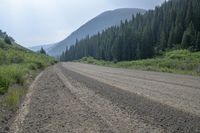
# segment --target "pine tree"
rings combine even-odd
[[[187,11],[185,19],[185,24],[187,27],[190,23],[192,19],[192,4],[191,0],[188,0],[188,4],[187,8],[188,6]]]
[[[196,40],[196,47],[197,51],[200,51],[200,32],[198,32]]]
[[[183,36],[181,44],[183,49],[184,48],[185,49],[189,47],[191,42],[191,36],[186,32],[188,31],[185,31]]]
[[[46,52],[43,48],[42,46],[41,49],[39,52],[40,53],[46,55]]]
[[[140,59],[141,58],[141,54],[140,45],[138,42],[136,50],[136,59]]]
[[[168,48],[172,48],[174,43],[174,26],[172,26],[169,34],[168,43]]]
[[[12,43],[9,36],[7,34],[4,39],[4,42],[11,45]]]
[[[196,42],[195,37],[195,31],[193,23],[191,22],[189,26],[184,33],[182,41],[181,45],[182,43],[183,48],[194,48],[195,44],[195,40]]]
[[[166,35],[164,31],[162,31],[160,38],[160,50],[164,50],[167,46],[167,44]]]
[[[185,49],[198,50],[200,49],[199,42],[199,37],[200,25],[199,20],[200,16],[199,12],[200,8],[199,0],[170,0],[163,3],[161,7],[157,7],[153,10],[148,11],[144,14],[138,14],[132,17],[132,20],[123,22],[118,26],[114,26],[104,30],[100,33],[97,34],[90,37],[88,36],[84,39],[77,41],[76,42],[75,46],[71,46],[65,53],[63,56],[68,60],[72,60],[79,59],[85,56],[91,56],[97,59],[102,59],[111,61],[113,60],[117,61],[126,60],[150,58],[155,55],[161,53],[167,49],[173,49],[181,46]]]
[[[183,34],[184,30],[183,32],[183,27],[181,23],[175,25],[174,34],[174,43],[177,44],[181,42]]]

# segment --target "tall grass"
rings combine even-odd
[[[4,44],[6,43],[1,40],[0,41],[0,94],[3,94],[7,92],[9,87],[13,85],[14,84],[22,85],[24,84],[26,75],[30,73],[30,71],[33,71],[39,69],[43,69],[48,66],[55,63],[55,60],[52,58],[48,56],[41,54],[32,52],[16,44],[10,45]]]
[[[28,71],[28,69],[22,65],[2,65],[4,66],[0,66],[0,94],[4,94],[8,89],[11,84],[16,84],[23,85],[25,81],[25,77],[24,77],[25,75]]]
[[[15,89],[17,88],[13,89],[15,88],[10,88],[8,91],[8,92],[5,98],[4,104],[8,107],[12,109],[16,109],[17,105],[20,103],[20,99],[23,97],[26,92],[27,91],[23,88],[19,88]]]
[[[195,75],[200,75],[200,52],[191,52],[187,50],[176,50],[168,52],[167,52],[162,55],[164,56],[154,58],[152,59],[139,60],[135,61],[124,61],[115,63],[113,62],[105,61],[101,60],[97,60],[91,57],[85,57],[80,60],[81,62],[91,64],[107,66],[123,68],[132,69],[137,69],[151,71],[165,72],[172,73],[184,74]]]

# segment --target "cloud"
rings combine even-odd
[[[110,10],[118,8],[127,8],[125,7],[134,8],[143,8],[147,9],[152,8],[156,5],[160,4],[162,0],[99,0],[40,0],[1,0],[0,9],[1,9],[0,16],[1,21],[0,24],[0,29],[6,31],[18,41],[21,44],[25,46],[45,44],[52,43],[57,41],[61,41],[63,39],[72,32],[88,21],[94,17],[107,10]]]
[[[122,7],[126,6],[127,7],[141,8],[146,9],[152,9],[157,5],[161,5],[159,4],[163,2],[166,0],[110,0],[110,3],[114,4],[115,6]]]

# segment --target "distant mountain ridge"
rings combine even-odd
[[[55,44],[48,44],[46,45],[42,45],[29,47],[29,49],[35,52],[39,51],[39,49],[40,51],[42,47],[45,51],[47,51]]]
[[[136,15],[138,13],[144,14],[146,12],[144,9],[130,8],[120,8],[122,9],[118,9],[104,12],[96,17],[89,21],[85,24],[75,31],[70,35],[62,41],[55,44],[50,48],[47,51],[48,54],[52,56],[57,57],[61,55],[64,50],[65,52],[66,47],[68,46],[68,47],[75,44],[77,38],[79,40],[84,38],[88,35],[91,36],[108,28],[115,25],[119,25],[121,21],[130,20],[132,17],[132,15]]]

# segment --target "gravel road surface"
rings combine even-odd
[[[190,76],[161,73],[122,69],[97,66],[77,63],[60,63],[47,69],[38,76],[30,88],[24,102],[19,110],[14,122],[10,130],[11,133],[80,133],[130,133],[168,133],[175,132],[196,133],[200,132],[200,78]]]

